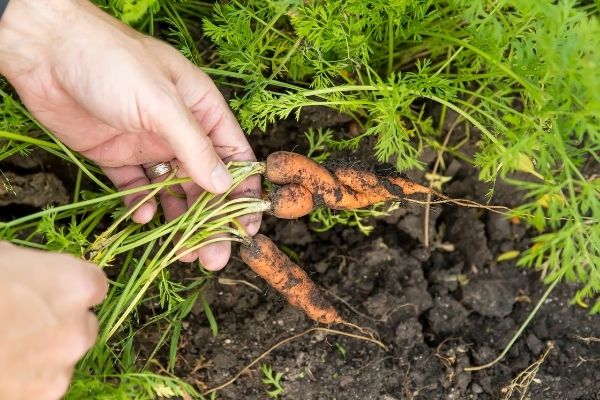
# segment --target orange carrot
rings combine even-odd
[[[271,204],[271,213],[278,218],[285,219],[296,219],[308,214],[313,209],[314,205],[312,194],[310,191],[303,186],[295,184],[284,185],[273,190],[269,193],[269,197]]]
[[[308,317],[317,322],[325,324],[343,323],[344,321],[333,307],[323,296],[320,290],[309,277],[304,270],[294,263],[268,238],[262,234],[258,234],[247,244],[242,245],[240,252],[241,258],[251,269],[265,280],[282,295],[286,298],[289,303],[305,312]]]
[[[309,202],[307,191],[312,194],[313,206],[324,205],[329,208],[340,210],[358,209],[384,201],[399,200],[404,196],[416,193],[436,193],[428,188],[413,182],[406,178],[395,176],[380,176],[372,172],[363,170],[353,167],[338,167],[332,172],[310,159],[299,154],[288,152],[274,152],[267,158],[266,169],[266,176],[271,182],[281,185],[293,185],[294,189],[280,189],[286,194],[286,198],[282,197],[276,205],[283,215],[293,215],[294,219],[309,212],[308,206]],[[303,205],[294,204],[286,199],[295,199],[292,195],[299,196],[302,191]],[[298,185],[304,187],[306,191],[300,189]]]
[[[401,198],[402,192],[394,189],[386,179],[379,177],[373,173],[368,171],[360,170],[349,168],[339,168],[334,171],[335,176],[341,184],[359,193],[365,198],[369,205],[375,204],[381,202]]]
[[[306,157],[299,154],[288,152],[276,152],[268,155],[266,166],[266,177],[273,183],[282,185],[291,184],[295,184],[302,185],[312,193],[315,205],[323,204],[334,209],[354,209],[364,207],[370,204],[365,196],[359,194],[339,183],[332,173],[325,168],[314,161]]]
[[[352,168],[339,168],[334,171],[334,174],[339,181],[346,186],[358,192],[372,194],[374,199],[382,198],[382,201],[400,198],[403,196],[417,193],[424,194],[436,194],[432,189],[414,182],[407,178],[399,176],[391,176],[381,177],[371,172]]]
[[[424,194],[430,194],[434,195],[439,196],[439,194],[427,187],[414,182],[406,178],[400,177],[387,177],[388,181],[394,185],[402,189],[403,195],[409,195],[417,193]]]

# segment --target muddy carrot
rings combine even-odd
[[[284,185],[273,190],[269,194],[269,199],[271,203],[271,213],[278,218],[285,219],[296,219],[308,214],[314,207],[313,197],[311,192],[303,186],[295,184]]]
[[[394,185],[402,189],[403,195],[409,195],[417,193],[424,194],[432,194],[440,197],[440,194],[427,187],[414,182],[406,178],[400,177],[387,177],[388,181]]]
[[[407,178],[399,176],[387,176],[383,177],[369,171],[351,168],[339,168],[334,171],[335,177],[344,185],[358,192],[371,194],[374,199],[382,198],[382,201],[400,198],[404,196],[418,193],[421,194],[436,194],[433,190],[425,186],[419,184]]]
[[[272,154],[267,158],[266,169],[266,176],[271,182],[282,185],[300,185],[307,189],[312,195],[314,206],[324,205],[329,208],[340,210],[358,209],[384,201],[398,200],[407,195],[418,193],[426,193],[437,194],[430,189],[405,178],[397,176],[380,176],[372,172],[353,167],[338,167],[332,172],[310,159],[299,154],[288,152],[277,152]],[[294,208],[293,219],[309,212],[308,208],[299,209],[300,205],[290,204],[282,197],[277,205],[278,208],[284,209],[288,207]],[[308,207],[308,199],[301,205]],[[302,190],[296,187],[294,195]],[[292,193],[287,197],[292,198]],[[303,199],[307,196],[305,192]]]
[[[371,172],[367,171],[348,168],[334,170],[334,174],[338,181],[343,185],[362,195],[370,205],[385,201],[402,198],[403,192],[391,184],[386,178],[382,178]]]
[[[286,298],[289,303],[305,312],[307,316],[317,322],[325,324],[343,323],[344,321],[330,303],[324,297],[321,291],[309,277],[304,270],[294,263],[266,236],[258,234],[247,244],[242,245],[240,252],[242,260],[256,273],[264,279],[275,289]]]
[[[293,184],[297,184],[303,186],[312,193],[315,205],[319,205],[323,204],[334,209],[354,209],[368,206],[369,202],[366,196],[359,194],[339,183],[332,173],[325,168],[314,161],[306,157],[299,154],[288,152],[276,152],[268,155],[266,166],[266,177],[273,183],[282,185]]]

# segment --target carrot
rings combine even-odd
[[[348,168],[339,168],[334,171],[335,176],[341,184],[361,194],[365,198],[369,205],[375,204],[381,202],[400,198],[402,195],[402,191],[395,188],[384,178],[380,178],[374,173],[367,171]]]
[[[336,178],[344,185],[362,193],[373,193],[375,199],[387,197],[379,202],[417,193],[424,194],[433,194],[438,195],[432,189],[414,182],[407,178],[399,176],[391,176],[381,177],[371,172],[352,168],[337,168],[334,172]]]
[[[354,209],[364,207],[369,205],[367,197],[357,193],[341,184],[328,170],[314,161],[306,157],[299,154],[288,152],[275,152],[268,156],[266,164],[266,177],[273,183],[282,185],[291,184],[296,184],[301,185],[308,189],[312,194],[315,205],[319,205],[323,204],[334,209]]]
[[[424,194],[430,194],[440,196],[440,195],[431,189],[427,187],[414,182],[406,178],[400,177],[387,177],[388,181],[394,185],[402,189],[403,195],[409,195],[417,193]]]
[[[285,195],[274,199],[278,200],[274,207],[283,218],[288,215],[297,218],[310,212],[307,190],[312,196],[313,206],[324,205],[331,209],[344,210],[361,208],[381,202],[400,199],[406,195],[417,193],[435,193],[428,188],[413,182],[406,178],[395,176],[380,176],[372,172],[352,167],[338,167],[332,172],[310,159],[299,154],[288,152],[274,152],[267,158],[266,167],[266,177],[273,183],[291,186],[290,190],[285,186],[280,189]],[[302,204],[295,204],[295,198],[302,198]],[[299,188],[304,187],[306,191]]]
[[[269,193],[269,197],[271,204],[271,213],[278,218],[285,219],[296,219],[307,214],[313,209],[314,205],[312,194],[310,191],[303,186],[295,184],[284,185],[273,190]]]
[[[242,245],[240,255],[243,261],[256,273],[264,279],[274,288],[287,299],[289,303],[305,312],[308,317],[317,322],[325,324],[345,323],[333,306],[324,298],[320,290],[303,269],[294,263],[268,238],[262,234],[258,234],[247,244]]]

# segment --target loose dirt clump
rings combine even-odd
[[[19,175],[12,172],[4,172],[0,174],[0,207],[13,204],[24,205],[35,207],[42,207],[50,205],[59,205],[66,204],[69,200],[66,190],[61,181],[53,174],[42,172],[24,175]]]

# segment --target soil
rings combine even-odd
[[[0,175],[0,206],[5,206],[13,204],[18,204],[36,207],[40,207],[52,204],[65,204],[69,198],[61,181],[55,175],[47,173],[41,172],[25,175],[19,175],[12,172],[7,172]]]
[[[429,226],[432,246],[423,247],[423,207],[406,204],[390,216],[371,221],[376,229],[367,237],[354,228],[339,227],[324,233],[315,232],[306,218],[286,222],[267,216],[261,231],[297,257],[314,281],[327,291],[329,297],[347,321],[375,330],[390,350],[386,351],[365,341],[319,332],[309,333],[275,349],[233,383],[218,392],[218,399],[265,399],[271,387],[262,383],[261,363],[283,374],[281,399],[503,399],[512,380],[547,354],[528,388],[526,399],[600,400],[600,323],[579,306],[570,305],[575,286],[558,285],[508,355],[493,367],[476,372],[465,372],[463,368],[487,363],[497,357],[547,289],[538,272],[517,268],[514,260],[496,262],[497,256],[512,250],[526,250],[534,233],[523,226],[491,212],[447,206],[432,208]],[[204,291],[219,324],[219,334],[213,338],[201,305],[194,309],[186,329],[177,373],[202,388],[211,388],[225,382],[274,345],[316,325],[288,304],[236,258]],[[259,160],[274,150],[302,151],[302,133],[306,126],[330,128],[340,134],[352,134],[348,121],[321,109],[311,109],[299,122],[286,121],[253,142]],[[477,180],[477,171],[457,160],[448,159],[446,174],[454,177],[443,189],[446,195],[486,202],[489,186]],[[512,187],[497,182],[491,204],[515,206],[521,198]],[[519,386],[515,385],[511,398],[520,398]],[[412,173],[410,177],[424,183],[423,175]],[[368,156],[359,152],[352,157],[368,161]],[[424,162],[432,162],[433,154],[424,154]]]
[[[489,362],[498,355],[546,289],[538,274],[516,268],[513,262],[494,263],[495,257],[503,251],[524,248],[528,242],[525,229],[498,217],[461,210],[443,210],[437,215],[438,227],[446,226],[447,232],[435,250],[427,251],[414,236],[415,227],[404,229],[403,220],[422,221],[419,210],[409,209],[399,216],[377,221],[375,231],[366,238],[352,229],[341,228],[325,233],[314,233],[304,220],[284,222],[267,218],[263,231],[283,246],[294,249],[314,280],[329,292],[331,299],[346,319],[356,324],[374,329],[389,348],[387,352],[368,342],[319,333],[309,334],[274,351],[261,361],[282,374],[283,399],[498,399],[511,380],[541,357],[551,342],[552,348],[529,388],[529,399],[597,399],[600,386],[600,331],[597,319],[578,307],[568,306],[574,288],[558,285],[530,326],[504,359],[494,367],[478,372],[464,372],[462,368]],[[290,307],[242,264],[235,260],[219,277],[246,281],[259,287],[260,291],[243,284],[224,285],[215,280],[204,292],[216,315],[220,331],[218,336],[212,337],[201,306],[194,310],[187,327],[179,373],[190,377],[191,381],[212,387],[225,381],[277,342],[315,326],[302,313]],[[219,399],[267,399],[260,369],[255,367],[219,393]]]
[[[341,226],[327,232],[317,233],[307,219],[284,221],[266,217],[261,231],[289,253],[295,255],[347,321],[375,331],[388,350],[362,340],[320,332],[310,332],[275,349],[233,383],[218,392],[218,399],[268,399],[259,365],[264,364],[283,374],[281,399],[503,399],[512,380],[537,365],[539,369],[531,381],[525,399],[600,400],[600,320],[587,314],[586,310],[570,303],[575,287],[566,284],[557,286],[526,330],[504,359],[490,368],[477,372],[466,372],[463,368],[483,364],[497,357],[548,287],[540,282],[540,273],[516,268],[514,260],[496,262],[498,256],[512,250],[525,250],[530,244],[532,234],[525,226],[487,211],[446,206],[432,208],[428,225],[431,247],[423,246],[423,207],[406,204],[391,215],[371,221],[375,230],[367,237],[356,229]],[[287,303],[235,257],[203,291],[218,322],[219,334],[214,338],[201,305],[197,303],[184,326],[176,374],[206,390],[225,382],[273,345],[316,325]],[[259,160],[274,150],[301,150],[302,132],[306,126],[331,128],[341,134],[351,134],[350,121],[319,109],[308,110],[300,123],[285,121],[263,136],[255,136],[253,141]],[[477,172],[460,161],[448,159],[446,174],[454,177],[443,189],[447,195],[485,202],[489,187],[476,179]],[[29,188],[44,169],[40,165],[28,167],[3,164],[2,171],[19,174],[19,188]],[[512,206],[519,202],[519,193],[498,182],[491,203]],[[68,188],[72,173],[52,169],[52,181],[57,175]],[[16,208],[1,204],[0,217],[14,216]],[[13,198],[10,203],[40,206],[24,196],[21,203]],[[45,198],[44,202],[64,202],[64,198]],[[521,387],[516,386],[512,398],[519,398]],[[423,161],[432,162],[432,153],[425,153]],[[418,173],[410,176],[420,182],[426,182]],[[191,269],[180,268],[181,275],[192,274]],[[353,156],[366,160],[359,152]],[[348,332],[349,328],[332,326]]]

